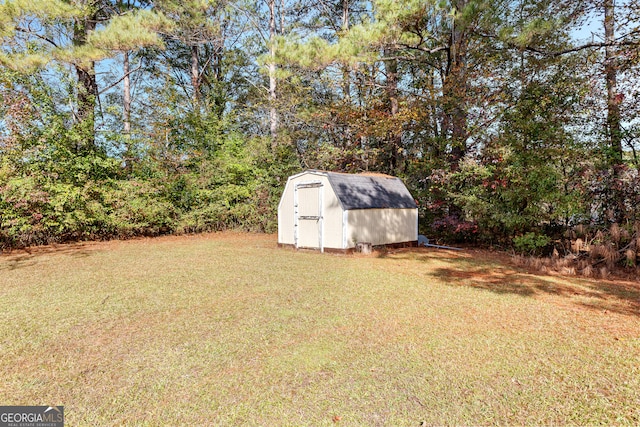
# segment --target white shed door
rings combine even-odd
[[[323,204],[322,196],[323,190],[323,184],[320,182],[303,182],[296,184],[294,191],[294,237],[296,248],[311,248],[323,250],[323,242],[322,238],[323,230],[323,218],[322,214]]]

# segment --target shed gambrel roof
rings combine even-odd
[[[413,209],[417,208],[416,202],[402,181],[398,178],[386,175],[360,174],[352,174],[318,171],[311,172],[326,175],[334,191],[344,210],[365,209],[382,209],[386,208],[403,209]]]

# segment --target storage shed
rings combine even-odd
[[[345,251],[355,248],[357,243],[368,243],[374,246],[380,245],[403,244],[412,245],[417,243],[418,235],[418,214],[416,202],[400,178],[378,174],[348,174],[313,170],[309,170],[289,177],[278,207],[278,241],[279,245],[323,250],[341,250]]]

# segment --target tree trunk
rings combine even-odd
[[[78,80],[76,127],[81,133],[80,139],[75,143],[75,151],[78,152],[95,149],[95,108],[98,94],[97,85],[95,74],[95,63],[91,61],[87,64],[79,65],[75,65],[75,68]],[[87,42],[88,34],[96,28],[96,20],[95,14],[90,15],[92,16],[77,18],[74,23],[73,42],[74,46],[84,46]]]
[[[276,5],[275,0],[269,0],[270,18],[269,26],[270,38],[270,61],[268,66],[269,82],[269,110],[270,132],[273,146],[275,143],[278,131],[278,118],[276,106],[277,96],[276,63],[275,65],[276,45]]]
[[[221,38],[215,41],[212,54],[212,59],[210,68],[212,73],[212,78],[215,83],[214,106],[214,112],[219,119],[222,119],[226,104],[226,94],[222,89],[223,71],[222,67],[224,47],[224,40]]]
[[[132,169],[133,155],[131,143],[131,123],[130,119],[131,115],[131,100],[130,77],[130,73],[129,52],[125,51],[123,54],[123,71],[124,75],[123,82],[123,131],[125,138],[125,168],[129,173]]]
[[[617,88],[617,63],[615,43],[615,0],[604,0],[604,21],[605,43],[607,44],[605,48],[605,75],[607,91],[607,134],[609,145],[609,164],[613,169],[613,175],[615,179],[619,179],[622,171],[623,155],[620,104],[620,100]],[[621,190],[614,186],[611,190],[612,192],[612,204],[609,208],[612,213],[612,219],[617,223],[622,223],[625,219],[626,215],[625,198]]]
[[[449,136],[450,146],[450,152],[448,161],[451,172],[459,171],[461,161],[467,153],[467,107],[468,103],[467,96],[468,77],[467,72],[467,58],[468,36],[466,32],[465,23],[459,17],[469,0],[457,0],[453,2],[454,9],[448,53],[443,86],[443,110],[445,119],[443,123],[443,135]],[[452,203],[448,206],[448,214],[463,220],[464,213],[458,204]]]
[[[398,91],[397,87],[398,83],[398,63],[397,59],[389,59],[385,61],[386,81],[386,90],[389,103],[390,124],[391,128],[388,135],[389,168],[390,174],[395,174],[398,167],[401,148],[401,131],[396,128],[395,117],[398,113],[399,109]]]
[[[620,101],[617,89],[617,77],[616,48],[611,44],[615,43],[615,0],[604,0],[604,22],[605,42],[607,45],[605,48],[605,73],[607,92],[607,134],[609,141],[611,153],[610,158],[612,164],[618,164],[622,163],[623,155],[620,110]]]
[[[129,52],[125,51],[123,54],[123,70],[124,74],[123,83],[123,128],[125,135],[129,135],[131,131],[131,125],[130,121],[131,111],[131,102],[130,79],[130,73]]]
[[[343,64],[342,69],[343,78],[342,82],[344,99],[346,103],[351,103],[351,80],[349,67]],[[343,32],[347,32],[349,29],[349,0],[343,0],[342,20],[342,24],[341,28]]]
[[[285,0],[281,0],[279,14],[280,12],[280,30],[279,30],[281,34],[284,34],[285,22]]]
[[[447,66],[443,90],[445,121],[445,127],[450,133],[451,142],[450,167],[452,171],[458,170],[461,159],[465,156],[467,148],[466,144],[467,134],[467,113],[466,109],[467,101],[467,47],[468,41],[464,26],[455,16],[452,22],[450,43],[448,54]],[[458,14],[466,7],[468,0],[459,0],[453,3]]]
[[[200,97],[200,74],[199,59],[198,44],[191,45],[191,80],[193,91],[193,96],[194,107],[198,105]]]

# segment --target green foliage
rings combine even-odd
[[[178,216],[178,211],[169,200],[162,197],[162,188],[150,182],[131,180],[125,181],[113,181],[109,187],[104,189],[104,204],[109,212],[109,228],[115,237],[148,236],[167,234],[174,231],[176,220]]]
[[[281,191],[291,170],[287,165],[286,159],[275,160],[266,148],[265,141],[258,139],[246,141],[237,135],[229,135],[219,146],[212,158],[200,162],[197,169],[181,177],[180,190],[173,192],[174,196],[188,194],[187,200],[180,199],[184,214],[178,227],[179,232],[194,232],[229,229],[239,229],[253,231],[274,231],[276,224],[276,211]]]
[[[99,201],[100,187],[90,183],[81,187],[59,182],[43,181],[33,176],[12,178],[3,184],[0,199],[2,213],[0,217],[3,241],[1,246],[24,246],[71,240],[81,240],[100,237],[108,233],[108,221],[106,209]]]
[[[174,24],[161,14],[148,9],[136,10],[120,15],[106,16],[107,11],[113,14],[115,9],[98,1],[91,2],[51,0],[37,2],[31,1],[13,0],[0,3],[0,25],[3,29],[0,33],[0,47],[0,64],[13,69],[24,71],[32,71],[54,62],[60,62],[89,69],[91,62],[109,58],[113,51],[131,50],[146,46],[163,46],[162,40],[159,35],[160,31],[167,32],[173,28]],[[96,19],[96,10],[100,10],[103,25],[82,40],[77,37],[80,21]],[[21,43],[21,37],[25,37],[28,43]],[[36,26],[31,22],[34,18],[38,20]]]
[[[7,167],[3,168],[0,201],[1,210],[0,225],[3,246],[21,246],[71,240],[116,237],[150,236],[175,232],[196,232],[235,229],[258,231],[275,231],[275,214],[282,186],[291,170],[282,171],[281,176],[271,176],[270,172],[283,167],[258,154],[266,154],[267,150],[259,148],[264,142],[257,140],[247,142],[236,136],[222,142],[217,155],[201,161],[190,170],[155,178],[141,179],[131,178],[126,180],[114,178],[94,181],[91,176],[100,176],[99,161],[84,158],[65,175],[46,174],[15,177]]]
[[[159,2],[56,1],[40,2],[14,0],[0,3],[0,238],[4,247],[57,241],[236,229],[273,232],[276,228],[276,209],[286,178],[303,167],[349,172],[376,171],[402,176],[420,203],[420,230],[434,238],[505,245],[522,244],[525,251],[536,249],[522,237],[541,232],[555,239],[558,229],[580,222],[629,224],[638,219],[637,99],[622,93],[616,95],[624,128],[625,164],[611,164],[615,149],[606,130],[605,83],[597,75],[603,63],[599,50],[574,46],[569,35],[591,12],[582,2],[453,0],[360,1],[329,2],[321,9],[302,1],[271,3],[277,10],[276,29],[270,28],[268,3],[166,0]],[[623,79],[637,78],[636,33],[617,38]],[[264,36],[272,31],[277,33],[274,59]],[[637,8],[626,4],[619,7],[630,12],[628,27],[638,20]],[[272,108],[278,117],[276,137],[269,139]],[[125,79],[121,51],[126,51],[131,78]],[[276,72],[262,73],[271,62],[277,66]],[[627,91],[621,75],[619,92]],[[275,95],[266,87],[276,82]]]
[[[531,232],[529,232],[523,235],[514,237],[513,240],[514,247],[516,251],[522,254],[535,255],[541,255],[551,242],[551,240],[548,236]]]
[[[159,33],[161,31],[165,33],[172,30],[175,26],[175,23],[171,22],[161,13],[147,9],[141,10],[135,10],[123,15],[114,16],[105,27],[91,33],[89,39],[89,43],[101,49],[109,51],[117,51],[134,50],[143,47],[154,46],[165,47]]]

